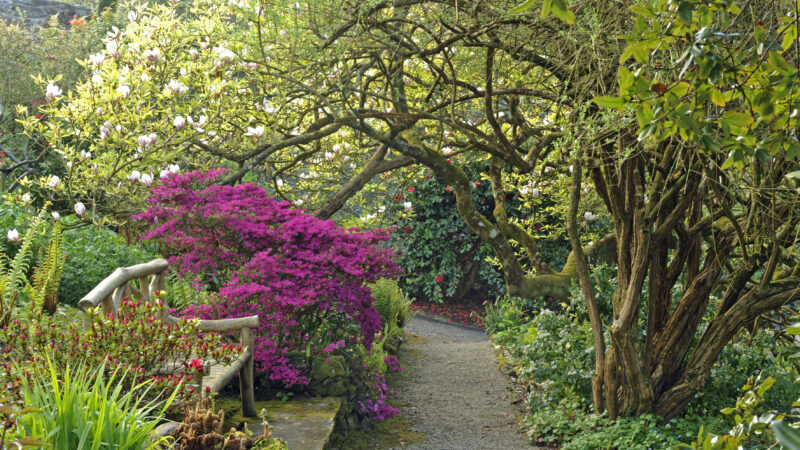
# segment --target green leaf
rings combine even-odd
[[[542,8],[541,15],[542,18],[546,18],[550,13],[552,2],[552,0],[544,0],[542,4]]]
[[[743,128],[749,127],[754,121],[754,120],[751,114],[746,112],[726,111],[723,115],[723,120],[732,126]]]
[[[525,2],[510,10],[508,11],[511,13],[521,13],[526,11],[533,7],[537,0],[526,0]]]
[[[624,106],[626,102],[624,98],[620,97],[606,96],[599,96],[591,100],[600,106],[608,108],[618,109]]]
[[[759,386],[757,390],[758,397],[762,397],[766,391],[770,389],[774,384],[776,380],[772,377],[768,377],[767,379],[762,382]]]
[[[782,420],[771,423],[771,427],[774,434],[779,443],[785,447],[785,448],[795,450],[800,448],[800,431],[788,425]]]
[[[634,80],[634,76],[632,72],[628,68],[623,65],[619,66],[619,84],[621,90],[626,90],[630,88],[633,84]]]
[[[765,150],[761,148],[755,150],[755,156],[757,160],[763,163],[767,163],[771,161],[771,157],[769,153]]]
[[[565,0],[552,0],[552,14],[567,24],[575,24],[576,19],[572,11],[568,7],[565,2]]]
[[[787,159],[792,160],[794,160],[800,158],[800,143],[796,141],[792,141],[788,146],[787,151]]]
[[[652,10],[644,6],[638,5],[633,5],[629,7],[634,13],[647,19],[651,19],[655,17],[655,15]]]
[[[683,0],[680,4],[678,8],[678,17],[686,26],[690,26],[692,22],[692,13],[693,13],[691,4],[687,1]]]

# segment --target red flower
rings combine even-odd
[[[76,14],[75,16],[74,14],[73,19],[68,20],[68,23],[74,26],[78,27],[84,24],[85,23],[85,19],[81,18],[79,19]]]
[[[413,187],[409,187],[408,190],[408,192],[413,193],[415,190],[415,188]]]
[[[191,369],[202,370],[203,366],[203,361],[200,359],[193,359],[190,364]]]
[[[404,227],[404,231],[405,233],[409,233],[411,232],[411,228],[407,226]]]
[[[205,389],[206,393],[210,393],[211,391],[210,386],[206,386]]]
[[[445,190],[448,194],[449,192],[450,194],[451,190],[450,186],[446,186]]]
[[[473,183],[475,187],[477,187],[481,186],[481,183],[478,181],[474,181]]]
[[[442,275],[438,275],[435,280],[438,284],[439,283],[443,281],[443,277]]]
[[[535,226],[536,230],[540,230],[542,227],[542,225],[538,224]]]

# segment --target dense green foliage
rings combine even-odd
[[[145,248],[141,245],[128,245],[120,235],[110,229],[92,226],[85,226],[71,229],[64,232],[64,250],[67,255],[59,298],[62,304],[75,306],[79,300],[101,281],[108,276],[118,267],[125,267],[149,261],[158,258],[158,254]]]
[[[153,439],[153,432],[177,393],[177,388],[163,401],[146,401],[148,391],[152,388],[152,383],[147,381],[131,386],[123,381],[129,377],[119,369],[107,375],[108,367],[104,363],[97,366],[87,366],[79,362],[59,369],[48,359],[38,372],[31,373],[24,387],[24,402],[40,411],[20,418],[19,425],[27,434],[41,436],[56,449],[127,449],[132,450],[159,449],[166,439]]]

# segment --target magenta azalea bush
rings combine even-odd
[[[324,323],[332,332],[316,351],[321,351],[331,342],[362,343],[368,348],[382,326],[370,290],[366,285],[384,277],[396,277],[401,272],[393,261],[393,253],[381,245],[390,238],[384,230],[366,231],[341,229],[329,220],[321,220],[285,202],[269,197],[266,191],[254,184],[227,186],[213,184],[226,170],[218,169],[207,172],[193,172],[166,177],[163,184],[152,189],[147,211],[135,217],[152,225],[143,238],[161,243],[171,255],[170,261],[183,277],[194,277],[195,283],[208,282],[219,287],[220,301],[210,305],[197,305],[184,312],[202,318],[238,317],[258,314],[262,320],[256,333],[255,358],[258,370],[269,373],[269,378],[290,385],[307,383],[307,378],[289,361],[289,352],[294,349],[305,350],[315,343],[308,339]],[[360,332],[358,338],[346,333],[347,327],[333,324],[356,324]]]

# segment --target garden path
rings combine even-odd
[[[499,370],[496,356],[486,335],[482,330],[459,326],[417,316],[405,328],[408,340],[400,348],[401,363],[408,372],[397,389],[404,413],[411,422],[411,430],[426,435],[426,441],[405,448],[446,450],[475,449],[510,450],[532,448],[523,434],[518,433],[515,417],[520,412],[512,403],[513,396],[509,381]]]

